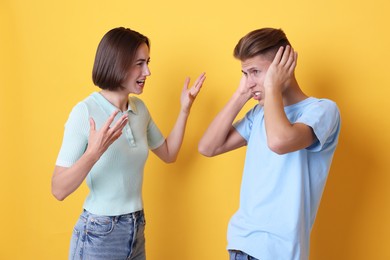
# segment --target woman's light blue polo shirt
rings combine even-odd
[[[153,121],[144,103],[138,97],[129,97],[128,110],[124,112],[119,112],[112,125],[125,113],[128,113],[128,123],[123,130],[123,134],[110,146],[93,167],[85,179],[90,191],[83,206],[83,208],[94,214],[110,216],[126,214],[143,209],[142,194],[142,187],[144,166],[150,149],[158,148],[165,140],[160,131]],[[87,147],[90,127],[89,122],[90,116],[95,120],[97,130],[101,128],[112,113],[118,109],[99,93],[95,92],[76,105],[71,112],[65,126],[63,142],[55,165],[66,167],[70,167],[82,156]]]

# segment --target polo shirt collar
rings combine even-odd
[[[136,105],[134,102],[133,97],[132,99],[130,95],[128,98],[128,110],[126,111],[130,111],[135,114],[137,114],[138,113]]]
[[[94,92],[92,95],[97,101],[100,106],[110,115],[111,114],[115,111],[119,110],[119,109],[107,100],[102,94],[98,92]],[[131,112],[135,114],[137,114],[137,108],[132,98],[129,95],[128,100],[128,107],[126,112]]]

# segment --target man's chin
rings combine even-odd
[[[264,105],[264,100],[262,98],[254,96],[252,99],[256,101],[256,103],[257,101],[259,105],[262,106]]]
[[[258,105],[263,107],[264,105],[264,100],[260,99],[261,100],[257,100],[258,104]]]

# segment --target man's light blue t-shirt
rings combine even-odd
[[[142,194],[142,187],[144,168],[149,149],[154,149],[162,145],[165,139],[153,121],[144,103],[136,97],[129,97],[128,104],[128,110],[117,114],[112,126],[124,113],[128,113],[128,123],[122,131],[122,135],[115,141],[110,146],[93,167],[86,178],[86,182],[90,190],[83,207],[93,214],[112,216],[130,213],[143,209]],[[66,167],[70,167],[83,155],[87,147],[90,128],[89,123],[90,116],[94,119],[97,131],[103,126],[111,114],[118,109],[99,93],[95,92],[75,106],[70,114],[65,126],[63,142],[55,165]]]
[[[337,143],[340,129],[340,116],[336,103],[326,99],[317,99],[311,97],[293,105],[285,107],[285,112],[290,122],[306,124],[312,128],[317,139],[315,143],[307,148],[283,155],[279,155],[271,151],[267,145],[263,108],[257,105],[247,113],[245,117],[233,125],[247,143],[247,151],[241,187],[239,210],[231,218],[228,229],[228,249],[240,250],[261,260],[299,260],[308,259],[309,250],[310,234],[314,222]]]

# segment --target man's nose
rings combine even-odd
[[[256,86],[256,82],[251,75],[250,77],[249,75],[247,82],[249,88],[252,88]]]

